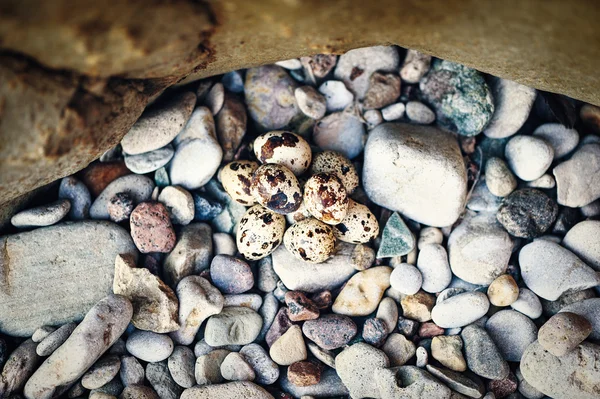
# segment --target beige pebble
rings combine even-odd
[[[414,295],[408,295],[401,299],[401,305],[404,317],[421,322],[425,322],[431,320],[431,311],[435,303],[435,298],[434,296],[423,291],[419,291]]]
[[[519,295],[519,288],[516,282],[512,276],[507,274],[505,274],[498,277],[492,282],[488,288],[487,294],[491,304],[502,307],[509,306],[517,300]]]
[[[274,362],[282,366],[288,366],[293,363],[307,359],[307,349],[303,337],[301,327],[297,325],[293,325],[280,337],[274,342],[270,349],[269,354]]]
[[[466,370],[467,368],[466,362],[462,353],[463,342],[459,335],[454,335],[446,336],[442,335],[433,337],[431,344],[432,357],[448,368],[455,371],[462,372]]]
[[[375,311],[385,291],[390,285],[390,276],[392,269],[386,266],[378,266],[360,272],[354,275],[346,284],[334,302],[332,309],[334,313],[352,316],[365,316]]]

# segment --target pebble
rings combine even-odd
[[[196,386],[185,390],[181,396],[181,399],[235,399],[239,398],[258,399],[273,399],[273,396],[263,388],[249,381],[236,381],[223,384],[200,386]]]
[[[39,343],[49,335],[56,330],[56,328],[51,326],[43,326],[36,329],[31,338],[34,342]],[[4,362],[0,362],[1,365]]]
[[[257,262],[257,288],[261,291],[267,293],[273,292],[276,289],[279,278],[273,269],[273,262],[271,256],[268,256],[261,259]]]
[[[597,171],[600,167],[600,144],[596,143],[589,143],[579,147],[569,160],[564,161],[553,169],[553,173],[556,179],[557,189],[557,202],[561,205],[571,207],[581,207],[587,205],[600,198],[600,185],[596,184]]]
[[[435,120],[435,113],[428,107],[424,104],[420,102],[416,101],[409,101],[406,105],[406,114],[409,120],[414,123],[419,124],[427,125],[433,123]]]
[[[296,362],[306,360],[307,358],[307,351],[303,336],[301,327],[297,325],[293,325],[273,343],[270,349],[269,354],[272,360],[281,366],[288,366]]]
[[[192,350],[185,346],[176,346],[173,351],[167,362],[168,368],[172,378],[179,385],[184,388],[189,388],[196,384],[195,375],[195,366],[196,358]]]
[[[454,371],[441,368],[430,365],[427,365],[427,370],[435,377],[443,382],[449,387],[460,394],[473,398],[481,398],[485,392],[485,387],[482,381],[476,375],[460,373]],[[486,396],[485,399],[489,399]]]
[[[314,88],[311,86],[302,86],[295,89],[294,93],[299,109],[307,116],[316,120],[323,118],[327,110],[327,101],[325,97]]]
[[[300,60],[296,58],[275,62],[275,66],[276,65],[280,66],[286,69],[293,70],[302,68],[302,64]]]
[[[231,345],[245,345],[254,341],[260,332],[262,325],[262,319],[260,315],[251,309],[244,307],[229,307],[223,309],[220,313],[212,316],[208,319],[205,330],[205,338],[207,343],[212,346]]]
[[[127,351],[140,360],[147,362],[160,362],[168,358],[173,351],[174,346],[172,340],[169,336],[148,331],[137,330],[131,334],[130,334],[126,342]]]
[[[221,80],[221,82],[226,90],[235,93],[242,93],[244,89],[244,83],[242,73],[238,70],[232,71],[224,74]]]
[[[225,97],[224,85],[220,82],[216,82],[212,87],[207,94],[204,100],[204,102],[210,110],[213,115],[215,115],[222,109]]]
[[[519,294],[517,300],[511,304],[511,308],[522,313],[530,318],[534,320],[540,317],[542,313],[542,305],[537,295],[530,290],[526,288],[521,287],[519,290]]]
[[[357,343],[348,347],[339,354],[335,358],[336,371],[343,383],[347,387],[351,397],[359,398],[370,397],[379,397],[379,390],[376,382],[373,377],[378,370],[389,367],[389,360],[384,352],[365,343]]]
[[[306,337],[317,344],[321,348],[327,350],[332,350],[340,348],[347,344],[354,338],[357,333],[357,327],[353,320],[347,316],[334,314],[325,314],[317,319],[306,321],[301,328]]]
[[[480,292],[475,291],[473,292],[466,292],[455,295],[442,301],[434,306],[431,312],[432,320],[439,326],[443,328],[449,328],[462,327],[470,324],[477,320],[486,314],[489,308],[489,301],[486,295]]]
[[[374,72],[369,79],[369,86],[363,98],[363,106],[367,109],[378,109],[394,103],[400,95],[401,81],[399,77],[392,73],[387,73]]]
[[[376,257],[375,251],[371,247],[361,244],[359,244],[354,247],[351,260],[354,268],[359,271],[365,270],[372,266],[375,261]]]
[[[495,106],[494,114],[483,132],[488,138],[499,139],[510,137],[517,133],[524,124],[528,117],[534,104],[536,97],[536,90],[534,89],[506,79],[491,77],[490,84]]]
[[[117,223],[128,220],[135,207],[134,200],[129,194],[125,193],[117,193],[110,199],[107,208],[109,219],[114,222]],[[154,191],[152,197],[154,199]],[[155,186],[155,191],[157,188]]]
[[[359,185],[359,176],[354,166],[351,161],[339,152],[331,151],[324,151],[314,155],[310,169],[310,174],[327,173],[333,173],[341,180],[347,193],[351,195]]]
[[[597,271],[600,271],[600,243],[597,238],[600,237],[600,221],[594,220],[586,220],[577,224],[570,229],[562,240],[562,245],[570,250],[588,265]]]
[[[282,67],[272,65],[268,65],[255,68],[247,69],[244,89],[245,93],[245,99],[250,117],[257,123],[259,130],[266,131],[274,130],[283,128],[289,124],[299,111],[294,94],[297,84]]]
[[[121,381],[125,386],[138,385],[143,385],[145,378],[145,372],[143,366],[139,362],[134,356],[122,356],[121,359],[121,366],[119,372]]]
[[[517,188],[517,180],[507,165],[501,158],[491,157],[486,161],[485,168],[485,172],[486,178],[485,182],[490,192],[494,195],[500,197],[506,197]]]
[[[340,223],[336,224],[333,229],[336,238],[342,241],[358,244],[363,243],[367,243],[379,235],[379,225],[374,215],[367,206],[358,203],[349,198],[347,211],[345,216]]]
[[[487,186],[485,175],[481,175],[472,192],[470,198],[467,203],[467,209],[478,212],[496,212],[502,202],[502,198],[492,195]]]
[[[130,219],[131,235],[136,246],[141,253],[159,252],[166,253],[170,252],[174,248],[176,241],[176,236],[169,218],[168,212],[163,204],[154,202],[143,202],[136,206],[132,213]]]
[[[115,162],[101,163],[93,163],[91,164],[80,172],[80,176],[82,181],[89,190],[93,198],[99,196],[104,189],[113,181],[123,176],[131,174],[131,172],[126,166],[123,161],[113,161]]]
[[[438,244],[430,244],[422,247],[418,254],[417,263],[417,267],[422,276],[422,284],[421,288],[425,291],[431,293],[436,293],[441,291],[448,287],[452,279],[452,274],[448,260],[448,256],[444,247]]]
[[[4,397],[10,397],[11,393],[16,398],[20,398],[19,394],[22,390],[24,385],[33,374],[42,360],[36,353],[36,343],[29,338],[20,344],[8,357],[0,375],[0,390]]]
[[[138,386],[133,386],[125,387],[118,399],[160,399],[156,393],[152,388],[146,386],[140,385],[136,385]]]
[[[287,374],[288,381],[294,385],[299,387],[303,387],[315,385],[319,383],[321,378],[322,368],[315,361],[303,361],[294,363],[288,367]]]
[[[406,107],[404,103],[395,103],[385,107],[381,109],[381,115],[385,121],[394,121],[400,119],[404,116]]]
[[[331,351],[323,349],[311,342],[307,342],[307,347],[312,355],[318,360],[322,362],[330,368],[335,369],[335,353]]]
[[[600,298],[587,298],[563,307],[559,310],[562,312],[568,312],[577,314],[587,319],[592,324],[592,331],[590,334],[590,338],[594,340],[600,340]]]
[[[579,134],[575,129],[571,129],[559,123],[548,123],[537,127],[533,133],[533,135],[541,138],[551,145],[554,151],[554,160],[559,159],[564,157],[576,148],[579,141]]]
[[[38,343],[36,350],[37,355],[44,357],[49,356],[65,342],[69,337],[78,325],[75,323],[69,323],[62,326],[51,333]]]
[[[406,338],[404,335],[396,333],[390,333],[381,349],[387,356],[392,367],[402,366],[408,362],[416,353],[416,347],[414,343]]]
[[[146,153],[150,151],[156,150],[170,143],[184,127],[192,114],[196,101],[196,97],[194,93],[190,92],[186,92],[177,95],[167,103],[147,109],[131,128],[122,140],[121,145],[125,153],[131,155]]]
[[[254,284],[254,277],[250,266],[244,261],[228,255],[217,255],[212,260],[210,268],[210,275],[213,283],[223,294],[236,294],[243,293],[251,289]]]
[[[133,311],[130,301],[118,295],[111,295],[101,300],[91,308],[85,317],[69,337],[35,372],[28,380],[24,389],[24,397],[31,398],[49,399],[63,393],[69,386],[77,381],[124,332],[132,316]]]
[[[381,236],[381,240],[377,254],[377,258],[382,258],[400,256],[406,255],[414,249],[415,245],[415,238],[401,217],[398,212],[394,212],[387,221],[384,228]]]
[[[305,57],[300,58],[302,64],[304,68],[305,73],[310,76],[312,81],[326,77],[336,65],[337,59],[337,55],[333,54],[316,54],[316,55]]]
[[[211,235],[211,229],[209,225],[202,223],[192,223],[179,229],[177,236],[177,242],[174,248],[166,257],[163,264],[163,274],[166,282],[175,286],[186,276],[199,274],[202,271],[208,269],[213,255],[213,241]]]
[[[178,186],[166,186],[161,192],[157,200],[165,205],[170,215],[171,219],[174,224],[185,225],[189,224],[194,218],[194,213],[195,209],[194,205],[194,201],[191,194],[183,188]]]
[[[442,335],[433,337],[431,345],[431,349],[432,357],[446,367],[454,371],[463,372],[467,370],[467,365],[462,353],[463,343],[459,335],[452,335],[446,336]]]
[[[425,368],[427,365],[429,361],[429,355],[425,347],[421,346],[419,346],[416,351],[416,359],[415,363],[418,368]]]
[[[353,102],[354,96],[346,87],[343,82],[335,80],[327,80],[318,89],[319,93],[324,97],[326,104],[326,111],[331,113],[341,111],[343,110]],[[317,120],[321,118],[313,118]]]
[[[58,193],[58,199],[67,199],[70,203],[70,209],[68,215],[69,219],[74,220],[83,220],[89,218],[89,211],[91,204],[91,195],[86,185],[79,180],[72,176],[67,176],[61,180]]]
[[[539,137],[518,135],[511,138],[506,145],[505,150],[505,156],[508,163],[513,172],[521,179],[527,181],[532,181],[537,179],[543,175],[549,168],[554,157],[554,151],[551,145]]]
[[[380,347],[384,342],[388,335],[386,323],[382,320],[377,318],[370,318],[365,321],[363,326],[362,337],[365,342],[375,347]]]
[[[547,351],[556,356],[561,357],[572,351],[588,337],[592,331],[592,324],[585,318],[578,314],[565,311],[557,314],[553,316],[540,328],[538,336],[539,344]]]
[[[517,379],[518,383],[518,390],[525,398],[530,399],[541,399],[545,397],[543,393],[539,391],[529,384],[524,378],[519,367],[515,371],[515,375]]]
[[[182,141],[176,148],[174,156],[169,164],[168,171],[170,179],[172,185],[178,185],[183,187],[188,190],[195,190],[205,185],[215,174],[221,162],[223,156],[223,152],[215,136],[208,134],[201,138],[192,138]],[[195,113],[190,120],[189,126],[201,122],[196,122]],[[203,156],[197,156],[200,152]]]
[[[251,366],[247,363],[243,355],[236,352],[230,352],[225,358],[221,364],[220,369],[221,374],[225,380],[232,381],[252,381],[256,378],[255,373]]]
[[[258,340],[264,340],[267,334],[277,315],[279,308],[279,301],[276,296],[272,293],[268,293],[264,295],[263,304],[259,310],[259,313],[263,319],[263,325]]]
[[[274,384],[279,377],[280,373],[277,365],[269,356],[263,347],[255,343],[244,346],[239,353],[251,367],[255,374],[255,382],[260,384],[269,385]]]
[[[247,307],[255,311],[259,310],[262,304],[262,297],[258,294],[239,294],[235,295],[224,295],[224,307],[241,306]]]
[[[585,342],[567,354],[561,357],[555,357],[544,349],[539,342],[535,342],[527,348],[521,360],[520,369],[525,380],[536,389],[553,398],[573,398],[592,399],[598,396],[598,387],[600,383],[600,369],[595,365],[600,355],[600,348],[596,345]]]
[[[487,385],[488,389],[494,398],[501,398],[508,397],[516,391],[518,386],[518,382],[514,374],[511,372],[508,377],[500,380],[493,380],[489,381]]]
[[[600,276],[571,252],[557,244],[546,240],[538,240],[524,246],[519,253],[519,260],[522,278],[529,289],[539,296],[547,300],[555,301],[563,294],[590,288],[600,284]]]
[[[221,373],[220,368],[224,360],[231,352],[225,349],[215,349],[207,354],[199,356],[196,360],[195,367],[195,377],[197,384],[201,385],[222,383],[224,379]]]
[[[366,134],[364,125],[357,116],[350,112],[334,112],[324,117],[315,124],[313,132],[313,142],[323,150],[329,150],[338,152],[350,159],[357,157],[363,150],[365,146]]]
[[[525,183],[527,187],[535,188],[548,189],[554,188],[556,184],[553,176],[549,174],[544,174],[539,178],[533,181]]]
[[[119,357],[115,355],[109,355],[97,361],[83,376],[81,380],[81,385],[87,389],[95,389],[100,388],[111,381],[119,372],[121,365]]]
[[[494,112],[494,105],[491,91],[481,74],[475,70],[459,64],[444,60],[436,60],[427,74],[420,80],[419,87],[424,100],[434,108],[439,125],[464,136],[474,136],[481,133],[491,119]]]
[[[496,215],[497,219],[511,235],[523,238],[534,238],[539,236],[546,232],[555,221],[558,213],[558,206],[553,200],[540,190],[528,188],[520,189],[515,191],[505,198]]]
[[[182,389],[173,379],[170,374],[166,360],[161,362],[149,363],[146,367],[146,377],[148,381],[157,394],[160,399],[177,399],[181,396]]]
[[[236,254],[237,248],[234,238],[230,235],[226,233],[217,232],[212,235],[212,243],[213,251],[215,255],[226,255],[233,256]]]
[[[371,129],[377,126],[382,123],[383,123],[384,120],[380,111],[375,109],[371,109],[369,110],[368,110],[363,113],[363,117],[366,122],[369,129]]]
[[[243,102],[238,98],[227,93],[226,92],[224,104],[220,112],[216,115],[217,135],[220,144],[223,151],[223,161],[228,162],[233,160],[236,152],[242,141],[247,129],[247,117],[246,108]]]
[[[375,311],[382,297],[384,292],[390,285],[390,276],[392,268],[384,266],[378,266],[362,271],[351,277],[337,297],[332,307],[334,313],[352,316],[365,316]]]
[[[71,202],[67,199],[59,199],[59,200],[49,204],[21,211],[11,217],[11,224],[16,227],[25,228],[32,227],[49,226],[59,222],[61,220],[68,214],[71,208]]]
[[[441,230],[435,227],[423,227],[419,232],[419,236],[417,244],[418,249],[421,250],[425,246],[429,244],[437,244],[441,245],[444,239],[443,234]]]
[[[288,291],[285,295],[285,302],[288,307],[288,316],[292,322],[311,320],[318,318],[320,313],[315,303],[311,300],[303,293],[299,291]]]
[[[416,335],[419,327],[419,322],[400,316],[399,315],[398,322],[398,331],[405,336],[411,338]],[[428,294],[423,293],[427,296]]]
[[[454,275],[472,284],[487,285],[491,284],[493,280],[504,273],[507,269],[512,250],[512,240],[500,224],[485,213],[471,218],[466,218],[453,230],[448,239],[448,249],[450,266]]]
[[[155,186],[154,182],[146,176],[132,174],[115,179],[105,188],[92,204],[90,208],[90,218],[95,219],[109,219],[109,204],[116,194],[123,193],[128,194],[135,204],[141,203],[150,199]]]
[[[371,131],[365,149],[363,172],[363,181],[365,192],[372,201],[391,210],[401,212],[404,216],[429,226],[439,227],[453,224],[465,208],[467,179],[463,160],[456,139],[450,134],[428,126],[397,124],[382,124]],[[421,167],[425,162],[428,168]]]
[[[487,293],[490,303],[495,306],[502,307],[509,306],[517,300],[519,296],[519,288],[516,282],[512,276],[507,274],[498,277],[492,282],[488,288]]]
[[[412,49],[408,49],[402,66],[400,70],[400,75],[403,81],[411,84],[418,83],[421,79],[428,71],[430,67],[432,58],[430,55],[424,54]]]
[[[431,295],[422,291],[420,291],[413,295],[408,295],[402,298],[401,305],[404,317],[421,322],[425,322],[431,320],[431,312],[435,304],[435,298]]]
[[[288,315],[288,307],[281,307],[278,311],[271,325],[266,334],[265,339],[268,346],[271,347],[275,341],[283,335],[293,324]]]
[[[503,379],[507,377],[510,371],[508,364],[504,359],[500,351],[492,339],[484,329],[475,325],[469,325],[461,330],[461,335],[464,345],[464,351],[468,367],[474,373],[482,377],[490,379]]]
[[[156,171],[169,163],[175,153],[172,145],[169,144],[164,147],[145,153],[134,155],[124,154],[124,162],[128,169],[134,173],[139,174],[144,174]]]
[[[484,327],[502,354],[505,360],[512,362],[519,362],[526,348],[537,339],[538,330],[535,324],[526,316],[514,310],[501,310],[490,317]]]
[[[382,299],[379,305],[377,310],[376,317],[381,320],[385,323],[388,334],[392,333],[395,329],[397,325],[398,321],[398,307],[396,303],[392,298],[387,297]]]

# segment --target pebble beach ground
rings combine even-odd
[[[16,399],[85,398],[97,399],[344,398],[408,399],[511,398],[598,399],[600,390],[600,108],[487,75],[464,66],[393,46],[356,49],[340,56],[322,54],[229,73],[167,91],[148,108],[120,143],[85,169],[56,183],[33,207],[17,213],[2,240],[0,294],[0,397]]]

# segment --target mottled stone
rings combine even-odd
[[[178,399],[182,392],[182,388],[174,381],[169,372],[167,363],[165,360],[160,362],[149,363],[146,367],[146,378],[152,387],[161,399]]]
[[[145,372],[143,367],[137,359],[133,356],[123,356],[121,359],[121,366],[119,372],[121,381],[126,387],[132,385],[140,385],[144,383],[145,377]]]
[[[343,315],[325,314],[315,320],[310,320],[304,323],[302,327],[302,331],[307,338],[314,342],[320,347],[327,350],[331,350],[339,348],[347,344],[357,334],[357,325],[348,317]]]
[[[226,255],[217,255],[212,260],[210,268],[210,275],[213,283],[222,293],[229,294],[236,294],[245,292],[252,288],[254,284],[254,277],[252,271],[247,263],[234,257]]]
[[[15,395],[20,393],[28,380],[33,374],[43,359],[37,355],[36,351],[37,343],[29,339],[24,341],[10,354],[4,366],[0,375],[0,391],[4,397],[10,397],[11,394]]]
[[[363,106],[367,109],[377,109],[382,108],[393,103],[400,96],[401,81],[397,74],[374,72],[369,79],[369,86],[363,99]]]
[[[158,252],[167,253],[171,251],[175,245],[176,241],[176,237],[167,210],[163,204],[154,202],[145,202],[140,204],[135,208],[130,217],[131,235],[138,249],[143,253]]]
[[[285,301],[288,308],[288,315],[291,321],[295,322],[300,321],[312,320],[318,318],[320,313],[315,303],[311,299],[307,298],[305,294],[299,291],[288,291],[285,295]]]
[[[490,379],[502,379],[507,377],[510,371],[508,364],[504,359],[494,342],[485,330],[475,325],[470,325],[462,329],[461,336],[464,343],[464,351],[468,367],[472,371],[479,376]]]
[[[370,318],[365,321],[363,326],[362,335],[363,340],[367,343],[375,347],[380,347],[384,342],[388,334],[386,325],[384,321],[380,319],[376,318]]]
[[[175,286],[186,276],[198,274],[209,267],[213,252],[213,243],[210,226],[203,223],[193,223],[181,228],[177,234],[177,242],[175,246],[165,259],[163,267],[163,271],[166,282]]]
[[[427,73],[430,67],[432,58],[430,55],[424,54],[412,49],[408,49],[403,64],[400,69],[400,76],[405,82],[413,84],[418,83],[423,76]]]
[[[193,352],[189,347],[183,346],[176,346],[166,362],[171,376],[177,384],[184,388],[189,388],[195,385],[195,364],[196,358]]]
[[[223,151],[223,161],[227,162],[233,160],[236,151],[240,145],[246,132],[247,124],[247,115],[244,103],[237,98],[226,93],[224,103],[222,109],[216,116],[217,132],[218,139]]]
[[[322,367],[317,362],[311,361],[300,361],[292,364],[288,367],[287,374],[288,380],[294,385],[300,387],[304,387],[319,384],[321,377]]]
[[[388,220],[382,232],[381,241],[377,254],[377,258],[382,258],[398,256],[402,256],[407,254],[412,251],[415,246],[415,239],[413,235],[397,212],[393,212]]]
[[[267,352],[259,344],[254,343],[243,346],[239,353],[243,356],[245,360],[252,368],[255,374],[255,382],[266,385],[271,385],[278,379],[280,374],[279,369],[276,363],[272,361]]]

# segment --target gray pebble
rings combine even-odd
[[[265,339],[266,335],[274,321],[276,316],[279,309],[279,301],[276,296],[272,293],[266,293],[263,299],[263,303],[261,307],[258,312],[263,319],[263,324],[260,332],[257,338],[258,341]]]
[[[62,326],[48,335],[43,340],[39,342],[36,351],[39,356],[48,356],[51,354],[60,346],[65,342],[77,326],[77,323],[69,323]]]
[[[424,368],[428,365],[429,357],[428,351],[427,351],[425,347],[421,346],[419,346],[416,350],[415,355],[416,353],[416,366],[420,368]]]
[[[220,367],[221,374],[225,380],[232,381],[253,381],[256,376],[254,370],[240,353],[235,352],[231,352],[224,359]]]
[[[569,159],[561,163],[553,169],[553,173],[556,180],[557,190],[557,202],[561,205],[572,207],[579,207],[587,205],[600,198],[600,186],[597,182],[597,172],[600,161],[600,144],[596,143],[589,143],[579,147]]]
[[[257,287],[260,291],[265,292],[272,292],[277,287],[277,283],[279,279],[278,275],[274,272],[272,258],[270,255],[259,260],[258,259],[257,278]]]
[[[501,310],[490,317],[486,323],[485,328],[502,354],[505,360],[512,362],[519,362],[526,348],[537,339],[537,334],[538,330],[535,324],[526,316],[514,310]]]
[[[160,362],[148,363],[146,367],[146,378],[161,399],[179,399],[183,390],[173,379],[170,374],[166,360]]]
[[[513,172],[521,179],[527,181],[532,181],[542,176],[551,165],[554,155],[554,151],[551,145],[542,139],[534,136],[517,135],[511,138],[508,142],[505,148],[505,156],[508,163]]]
[[[231,352],[225,349],[215,349],[209,353],[201,356],[196,359],[195,370],[195,377],[197,384],[201,385],[210,384],[217,384],[223,382],[223,377],[220,371],[220,367],[226,357]]]
[[[371,109],[366,111],[363,113],[363,118],[366,122],[369,128],[371,129],[382,123],[383,123],[384,120],[380,111],[375,109]]]
[[[174,381],[183,388],[189,388],[196,384],[195,375],[195,366],[196,358],[193,351],[189,347],[183,346],[176,346],[168,359],[167,363],[170,374]]]
[[[243,347],[240,351],[240,353],[244,358],[247,363],[251,366],[255,374],[255,382],[266,385],[271,385],[278,379],[280,374],[277,364],[273,362],[265,350],[258,344],[253,343]]]
[[[600,237],[600,221],[594,220],[587,220],[579,223],[572,227],[565,236],[562,242],[562,245],[570,250],[596,271],[600,271],[600,240],[597,239]]]
[[[230,307],[223,309],[221,313],[210,317],[207,322],[205,330],[205,338],[207,343],[212,346],[229,345],[243,345],[248,344],[254,341],[260,332],[263,322],[259,314],[251,309],[243,307]]]
[[[215,232],[212,237],[213,245],[213,249],[214,255],[227,255],[234,256],[237,251],[237,247],[235,241],[230,234],[219,232]]]
[[[237,294],[245,292],[251,289],[254,284],[254,277],[250,266],[244,261],[231,256],[223,255],[217,255],[212,259],[210,269],[210,276],[213,284],[224,294]]]
[[[406,105],[406,114],[409,120],[414,123],[427,125],[433,123],[435,120],[435,113],[428,107],[424,104],[420,102],[416,101],[409,101]]]
[[[195,191],[192,195],[194,199],[195,214],[194,217],[196,221],[211,221],[216,217],[223,212],[224,208],[223,204],[211,198],[206,195],[201,195]]]
[[[148,331],[138,330],[130,334],[126,342],[126,347],[129,353],[142,361],[151,362],[160,362],[168,358],[171,354],[173,350],[173,342],[169,336]]]
[[[353,102],[354,96],[346,87],[343,82],[334,80],[329,80],[320,85],[318,91],[325,97],[327,112],[336,112],[344,110],[349,105]]]
[[[115,342],[109,349],[107,353],[122,356],[126,354],[127,353],[126,349],[125,342],[122,338],[118,338]]]
[[[438,244],[431,244],[423,246],[419,252],[417,260],[417,267],[421,274],[423,283],[421,287],[425,292],[434,293],[440,292],[446,288],[450,283],[452,279],[452,273],[449,265],[447,252],[444,247]]]
[[[314,143],[324,150],[331,150],[339,152],[349,159],[353,159],[363,151],[366,139],[366,134],[364,125],[356,116],[349,112],[336,112],[326,116],[317,123],[314,128],[313,137]]]
[[[472,323],[486,314],[489,308],[490,304],[487,296],[480,292],[465,292],[453,296],[435,305],[431,312],[432,319],[439,327],[446,328],[462,327]]]
[[[89,218],[89,211],[91,204],[91,195],[87,187],[79,180],[72,176],[67,176],[61,180],[58,195],[58,199],[67,199],[70,201],[71,207],[68,215],[70,220],[83,220]]]
[[[71,202],[67,199],[61,199],[49,204],[24,210],[14,215],[11,219],[11,223],[13,226],[22,228],[31,227],[49,226],[58,222],[68,214],[71,208]]]
[[[519,290],[519,295],[516,301],[511,304],[511,308],[522,313],[527,316],[531,319],[536,319],[541,316],[542,312],[542,305],[537,295],[530,290],[526,288],[521,287]]]
[[[121,364],[119,357],[115,355],[109,355],[99,360],[84,374],[81,380],[82,386],[87,389],[97,389],[109,383],[119,372]]]
[[[108,211],[109,219],[115,223],[119,223],[129,219],[132,212],[134,208],[134,201],[132,197],[127,193],[117,193],[109,200],[108,207]],[[155,200],[159,187],[155,187],[152,196],[152,200]]]
[[[207,94],[204,102],[208,108],[209,108],[213,115],[216,115],[222,108],[224,103],[225,95],[224,87],[222,83],[218,82],[218,83],[214,84]]]
[[[134,356],[123,356],[121,359],[121,367],[119,372],[122,383],[126,386],[135,385],[140,385],[144,383],[145,377],[145,372],[143,366],[139,362]]]
[[[125,154],[124,158],[125,164],[129,170],[137,174],[144,174],[156,171],[166,165],[172,158],[174,154],[173,145],[169,144],[164,147],[145,153],[134,155]]]
[[[90,396],[99,394],[110,395],[114,397],[118,397],[121,393],[124,388],[119,378],[116,378],[111,380],[107,383],[100,387],[95,389],[90,392]]]
[[[155,186],[153,180],[146,176],[133,174],[120,177],[111,182],[94,201],[90,208],[90,218],[95,219],[109,219],[109,215],[108,208],[110,200],[118,193],[127,193],[133,200],[134,204],[147,201],[150,199]]]
[[[244,84],[242,75],[240,71],[232,71],[223,75],[221,82],[226,89],[231,92],[238,93],[242,93],[244,89]]]
[[[213,243],[211,235],[212,230],[210,226],[204,223],[192,223],[181,228],[177,235],[177,242],[173,250],[169,253],[165,259],[163,267],[163,271],[166,282],[175,286],[186,276],[198,274],[209,267],[213,254]]]
[[[170,218],[174,224],[185,225],[189,224],[194,218],[195,207],[194,204],[194,200],[192,196],[188,191],[181,187],[175,186],[166,186],[161,192],[157,200],[164,204],[169,212]]]
[[[215,174],[221,162],[223,153],[221,148],[215,137],[208,135],[206,137],[186,140],[177,146],[175,153],[169,165],[168,171],[172,185],[179,185],[189,190],[197,189],[205,185]],[[194,114],[189,122],[195,121]],[[200,157],[196,155],[200,153],[204,155]]]
[[[501,353],[492,339],[484,329],[474,325],[470,325],[462,329],[461,336],[464,343],[464,350],[468,368],[476,374],[482,377],[490,379],[505,379],[509,374],[510,370],[508,364],[503,358]]]
[[[502,202],[502,198],[492,194],[487,187],[485,175],[482,175],[476,184],[467,203],[467,208],[473,211],[480,212],[496,212]]]
[[[33,333],[32,338],[33,342],[39,343],[40,342],[50,334],[56,330],[56,328],[52,326],[43,326],[41,327],[40,327]]]

